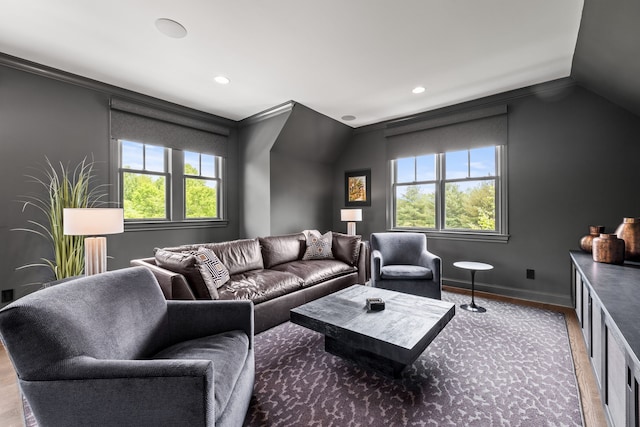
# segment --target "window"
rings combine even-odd
[[[163,147],[123,140],[120,144],[120,177],[122,201],[125,220],[168,219],[168,185],[167,156],[169,150]]]
[[[505,183],[501,172],[504,168],[506,147],[499,146],[477,148],[411,157],[399,158],[392,161],[392,179],[393,219],[392,228],[401,229],[415,229],[444,234],[448,233],[463,234],[506,234],[506,205],[503,201]]]
[[[399,159],[395,161],[396,180],[395,189],[395,227],[404,228],[419,228],[436,229],[436,155],[423,156]]]
[[[119,199],[124,207],[125,222],[177,222],[189,220],[222,220],[221,203],[223,158],[215,155],[167,148],[162,146],[126,140],[117,140],[118,164],[118,177]]]
[[[125,211],[125,230],[133,230],[226,227],[225,177],[228,154],[230,129],[219,122],[216,117],[160,102],[145,102],[115,97],[110,99],[110,199],[119,202]]]
[[[220,183],[221,158],[215,156],[192,152],[184,151],[184,176],[185,208],[184,210],[185,218],[218,218],[219,214],[218,210],[219,202],[218,198]]]

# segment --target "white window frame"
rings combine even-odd
[[[508,226],[508,204],[507,197],[508,193],[507,178],[507,145],[497,145],[496,150],[496,176],[489,179],[495,180],[496,196],[495,230],[468,230],[444,229],[445,214],[444,209],[445,185],[449,182],[480,181],[483,177],[445,179],[444,172],[446,167],[445,160],[445,153],[433,153],[436,157],[436,180],[396,183],[396,160],[390,160],[389,165],[389,173],[388,210],[387,214],[388,222],[388,229],[392,231],[405,231],[424,232],[428,237],[445,239],[502,242],[506,243],[509,239]],[[436,214],[435,223],[435,228],[409,227],[399,227],[395,226],[396,202],[396,191],[397,185],[409,185],[431,184],[435,183],[436,198],[435,203]],[[413,157],[419,157],[426,154],[421,154]]]

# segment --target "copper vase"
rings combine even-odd
[[[614,234],[607,234],[603,233],[598,237],[593,239],[592,249],[593,251],[593,260],[597,262],[613,264],[624,264],[625,244],[624,240],[620,239]]]
[[[581,238],[580,242],[580,246],[583,251],[590,253],[592,253],[592,249],[593,239],[597,237],[602,233],[604,233],[605,227],[603,226],[589,226],[590,234],[585,236]]]
[[[624,218],[622,224],[620,224],[616,230],[616,236],[625,241],[625,260],[640,261],[640,218]]]

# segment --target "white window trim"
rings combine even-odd
[[[388,161],[387,184],[387,231],[408,232],[417,232],[424,233],[427,237],[438,239],[473,241],[507,243],[510,237],[508,229],[508,178],[507,160],[508,156],[507,145],[497,145],[496,174],[496,231],[470,230],[437,230],[412,227],[395,227],[395,199],[394,188],[395,173],[393,165],[395,160]],[[439,205],[441,198],[437,196],[436,203],[436,224],[439,228],[443,221],[444,212]],[[445,182],[440,175],[436,177],[436,191],[440,193]],[[442,164],[438,164],[437,175],[442,173]]]

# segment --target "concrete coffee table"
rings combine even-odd
[[[455,313],[455,304],[443,301],[361,285],[353,286],[292,309],[290,315],[292,322],[321,333],[325,336],[325,351],[353,361],[363,366],[377,370],[389,375],[398,376],[404,368],[414,362],[451,319]],[[368,311],[366,307],[366,298],[377,298],[385,300],[385,309],[381,311]]]

